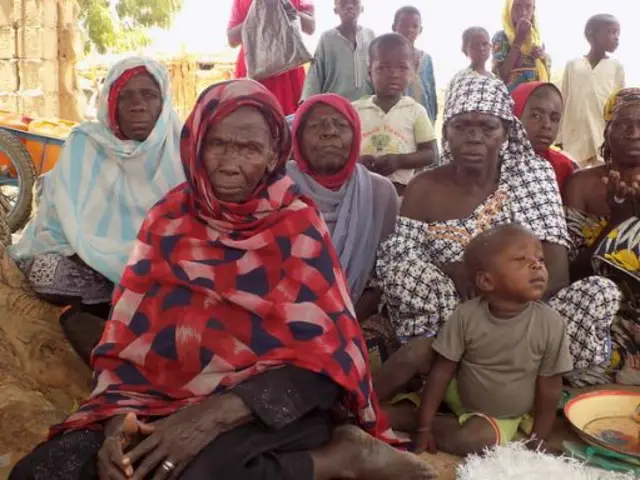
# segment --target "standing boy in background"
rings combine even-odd
[[[435,124],[438,111],[438,102],[432,58],[429,54],[415,47],[415,42],[423,30],[421,13],[416,7],[410,6],[406,6],[399,9],[395,15],[392,30],[406,37],[412,45],[414,62],[415,74],[411,82],[407,91],[407,95],[411,97],[419,103],[423,105],[427,111],[432,122]]]
[[[558,139],[558,143],[583,167],[594,166],[602,161],[599,155],[600,148],[604,141],[605,122],[603,116],[604,107],[607,100],[613,93],[625,86],[625,72],[619,60],[609,58],[608,53],[613,53],[619,47],[620,25],[616,18],[607,14],[600,14],[590,18],[586,24],[585,35],[591,47],[588,55],[569,61],[565,69],[561,89],[565,104],[565,108]]]
[[[362,126],[361,163],[370,170],[388,178],[393,182],[399,196],[403,195],[406,186],[414,175],[414,171],[432,165],[437,155],[436,139],[431,121],[425,108],[411,97],[403,96],[414,74],[413,49],[408,39],[399,34],[391,33],[380,36],[372,42],[369,53],[370,65],[370,73],[376,94],[353,103],[358,112]]]
[[[330,93],[339,94],[353,101],[374,93],[367,70],[368,66],[368,53],[369,47],[375,36],[372,30],[363,27],[357,24],[363,8],[360,0],[335,0],[334,10],[340,19],[340,25],[323,33],[317,46],[312,64],[306,79],[302,95],[302,102],[315,94]]]

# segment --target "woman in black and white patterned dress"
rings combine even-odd
[[[417,175],[407,189],[395,232],[379,249],[375,283],[380,296],[380,313],[362,322],[372,348],[376,343],[374,337],[384,332],[384,322],[391,325],[399,345],[417,339],[421,347],[409,346],[380,370],[376,383],[380,398],[388,397],[412,375],[410,364],[427,368],[430,342],[459,303],[474,296],[473,288],[461,261],[464,249],[471,239],[479,233],[497,225],[516,222],[533,231],[543,243],[550,280],[546,301],[565,318],[576,374],[569,376],[574,383],[579,383],[579,371],[607,362],[610,358],[610,326],[620,304],[620,292],[614,283],[602,277],[592,277],[570,284],[568,257],[569,239],[561,199],[551,165],[535,155],[520,121],[512,115],[512,101],[504,84],[493,78],[465,77],[454,84],[445,109],[443,144],[443,166]],[[368,299],[373,305],[374,293],[370,289]]]

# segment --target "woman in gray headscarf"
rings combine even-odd
[[[361,129],[358,115],[349,101],[340,96],[331,94],[313,96],[300,107],[294,122],[294,161],[288,162],[287,171],[304,193],[314,200],[328,226],[343,269],[348,280],[353,302],[366,301],[365,290],[375,262],[378,245],[392,232],[398,209],[398,197],[390,181],[369,171],[357,163],[360,152]]]

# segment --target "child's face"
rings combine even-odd
[[[562,116],[563,104],[561,97],[554,88],[543,86],[534,91],[529,98],[525,107],[521,120],[524,126],[530,141],[536,153],[544,153],[553,143],[557,136]]]
[[[465,53],[474,65],[484,65],[489,58],[491,51],[491,41],[487,34],[482,32],[471,35],[468,42],[465,46]]]
[[[413,56],[409,47],[405,45],[396,47],[386,48],[383,46],[379,47],[374,58],[372,59],[370,67],[370,73],[375,89],[376,95],[380,96],[389,97],[403,95],[409,85],[413,74]]]
[[[544,261],[544,255],[541,243],[537,238],[524,232],[513,237],[503,249],[494,255],[487,272],[480,274],[484,278],[479,281],[478,287],[480,291],[491,294],[502,299],[521,302],[541,300],[544,296],[548,283],[548,273]]]
[[[335,14],[339,16],[342,24],[349,24],[356,25],[363,10],[363,8],[360,0],[335,0],[334,9]]]
[[[421,18],[418,14],[401,14],[398,19],[397,23],[393,27],[393,31],[404,36],[413,44],[421,33],[423,29]]]
[[[518,21],[522,19],[526,20],[531,21],[533,17],[535,8],[535,0],[513,0],[512,9],[511,11],[512,15],[512,19],[514,26],[517,25]]]
[[[594,31],[591,44],[596,48],[605,52],[612,53],[616,51],[619,45],[620,30],[620,25],[616,21],[611,23],[602,25]]]

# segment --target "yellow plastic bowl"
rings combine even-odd
[[[579,395],[567,402],[564,409],[565,415],[579,436],[587,443],[640,459],[640,425],[633,416],[640,404],[640,391],[636,392],[613,390],[603,390]]]

